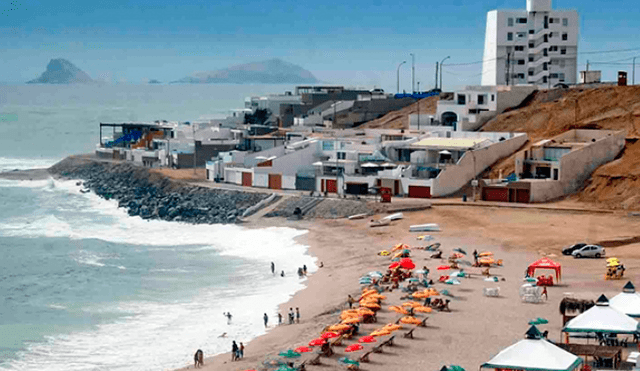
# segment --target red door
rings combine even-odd
[[[269,188],[272,189],[281,189],[282,187],[282,178],[281,174],[269,174],[269,180],[268,178]]]
[[[399,180],[395,180],[394,183],[394,193],[392,194],[397,195],[399,194]]]
[[[248,172],[243,172],[242,175],[242,186],[251,187],[252,185],[252,173]]]
[[[332,179],[327,179],[325,180],[326,184],[325,188],[328,193],[337,193],[337,181]]]
[[[430,187],[424,186],[418,186],[410,185],[409,188],[409,197],[414,198],[431,198],[430,189]]]
[[[488,201],[505,202],[509,202],[509,189],[505,188],[496,188],[485,187],[483,190],[483,200]]]
[[[517,189],[516,192],[516,202],[521,203],[529,203],[530,201],[530,190],[526,189]]]

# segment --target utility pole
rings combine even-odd
[[[506,74],[506,85],[509,86],[510,64],[510,53],[507,53],[507,57]]]
[[[399,95],[399,71],[401,66],[407,62],[405,61],[404,61],[400,63],[397,68],[397,92]]]
[[[435,76],[435,88],[437,91],[438,87],[438,70],[439,64],[438,66],[438,61],[436,61]]]
[[[193,164],[193,172],[195,176],[196,174],[196,164],[197,150],[197,146],[195,132],[195,123],[191,123],[194,143]]]
[[[635,61],[637,57],[633,57],[633,64],[632,81],[632,85],[635,85]]]
[[[589,60],[587,60],[586,67],[586,72],[590,71],[589,70]]]
[[[415,92],[415,54],[412,54],[412,92]]]
[[[445,61],[450,58],[450,56],[446,56],[440,63],[440,88],[442,91],[443,85],[442,77],[444,66],[444,61]]]

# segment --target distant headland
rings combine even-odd
[[[46,71],[41,74],[38,78],[28,81],[27,84],[60,84],[83,83],[91,83],[95,81],[86,73],[67,60],[59,58],[61,59],[51,59],[47,66]]]
[[[173,82],[174,83],[218,83],[249,84],[253,83],[262,84],[307,84],[318,83],[319,81],[310,71],[306,70],[299,66],[279,59],[272,59],[264,61],[232,66],[225,69],[198,73]]]

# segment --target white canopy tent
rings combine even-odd
[[[638,321],[609,305],[608,299],[602,294],[596,303],[596,305],[567,322],[562,331],[569,333],[586,333],[634,334],[638,332]]]
[[[630,281],[623,287],[623,291],[609,300],[609,304],[611,307],[632,317],[640,317],[640,294],[636,293],[634,285]]]
[[[527,331],[526,338],[504,349],[489,361],[481,365],[481,368],[487,368],[532,371],[570,371],[579,367],[583,362],[581,358],[551,343],[542,337],[540,333],[534,325]]]

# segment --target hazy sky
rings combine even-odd
[[[139,83],[149,79],[172,81],[193,73],[276,57],[303,66],[325,82],[371,87],[376,86],[393,92],[396,86],[396,67],[405,59],[408,63],[401,67],[401,89],[411,89],[411,53],[415,54],[417,81],[421,81],[421,87],[434,87],[434,62],[451,55],[447,63],[468,63],[482,60],[487,11],[494,9],[525,9],[526,0],[489,0],[481,1],[459,0],[431,1],[333,0],[314,1],[288,0],[221,0],[194,1],[138,0],[70,1],[4,0],[0,5],[0,82],[21,83],[38,76],[51,58],[67,58],[94,78],[117,82]],[[591,69],[603,69],[603,79],[613,79],[617,69],[631,70],[630,57],[640,55],[640,7],[637,0],[553,0],[553,8],[578,10],[581,21],[579,52],[627,49],[638,49],[622,53],[580,54],[579,61],[582,70],[586,61],[625,63],[629,65],[592,65]],[[444,67],[444,88],[480,83],[481,63]]]

